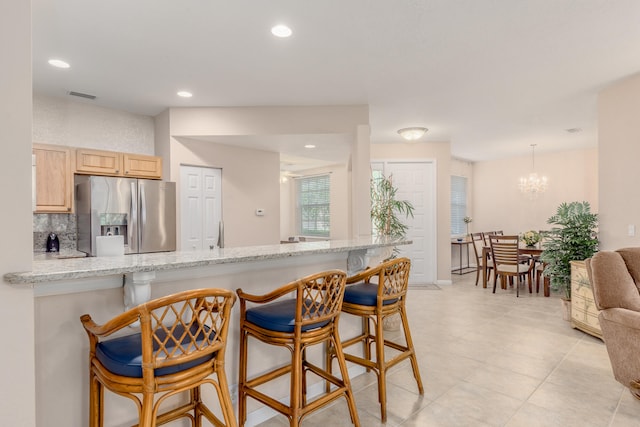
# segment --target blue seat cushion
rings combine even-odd
[[[274,331],[283,332],[294,332],[296,304],[296,299],[286,299],[280,301],[250,308],[246,312],[246,320],[262,328]],[[317,323],[306,325],[302,328],[302,332],[325,326],[330,321],[323,321]],[[311,313],[314,311],[312,306]]]
[[[344,298],[344,302],[366,306],[377,306],[377,301],[378,285],[370,283],[359,283],[352,285],[348,285],[345,290]],[[382,305],[387,305],[395,303],[399,299],[395,298],[393,299],[385,300]]]
[[[100,342],[96,347],[96,357],[106,369],[115,374],[128,377],[138,378],[142,378],[142,351],[141,334],[139,333]],[[215,357],[215,353],[194,360],[186,363],[155,369],[155,376],[169,375],[197,366]],[[184,327],[180,326],[175,328],[172,334],[177,340],[183,333]],[[158,331],[157,335],[162,342],[166,335]],[[197,332],[197,325],[191,327],[193,333]],[[183,341],[185,344],[189,342],[190,338],[186,337]],[[167,348],[170,352],[171,344],[167,342]],[[157,350],[158,345],[154,342],[154,350]],[[203,335],[202,331],[199,335]]]

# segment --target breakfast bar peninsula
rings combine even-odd
[[[254,294],[264,293],[304,276],[328,269],[342,269],[351,274],[379,261],[392,247],[411,244],[406,240],[363,238],[351,240],[326,241],[217,249],[206,251],[139,254],[108,257],[64,258],[33,261],[32,271],[9,273],[3,279],[13,286],[32,289],[35,299],[36,393],[38,426],[85,425],[88,419],[88,342],[79,318],[87,312],[97,321],[106,321],[130,307],[148,300],[184,290],[208,287],[235,289],[240,288]],[[122,425],[135,423],[137,414],[135,407],[126,399],[108,393],[105,397],[105,407],[109,419]],[[226,359],[226,371],[234,394],[238,375],[238,308],[234,307]],[[286,359],[278,352],[265,351],[261,362],[251,367],[251,371],[259,372]],[[248,425],[260,422],[272,415],[257,406],[249,409]],[[358,323],[345,317],[340,326],[346,337],[357,329]],[[286,398],[288,387],[283,383],[282,398]]]

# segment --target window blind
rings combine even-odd
[[[300,235],[307,236],[330,237],[330,175],[319,175],[310,177],[304,177],[296,179],[297,191],[297,216],[298,228]]]
[[[466,225],[464,222],[464,217],[467,216],[467,178],[459,176],[451,176],[451,236],[466,235]]]

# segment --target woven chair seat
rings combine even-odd
[[[96,347],[96,357],[105,368],[116,375],[135,378],[142,378],[142,337],[140,333],[134,334],[100,342]],[[186,363],[155,369],[155,376],[171,375],[183,371],[201,364],[215,357],[214,353]],[[172,330],[172,337],[168,339],[175,343],[179,342],[184,345],[188,344],[190,338],[184,334],[185,330],[181,325]],[[171,352],[176,351],[180,353],[180,348],[175,349],[176,345],[167,345],[167,351]],[[198,334],[197,327],[193,325],[190,332],[193,334]],[[200,337],[196,338],[198,342],[202,342],[204,338],[204,333],[200,332]],[[167,334],[158,334],[161,340],[165,340]],[[154,351],[158,350],[158,345],[156,342],[154,346]]]
[[[251,308],[246,310],[246,321],[268,330],[282,332],[293,332],[295,327],[296,303],[296,299],[288,299]],[[328,324],[330,320],[309,324],[304,324],[301,329],[303,332],[322,327]],[[315,313],[322,310],[318,304],[314,304],[309,300],[307,300],[310,309],[305,318],[312,318]]]
[[[377,301],[378,285],[371,283],[360,283],[347,286],[345,290],[344,301],[348,303],[369,306],[377,306]],[[382,305],[389,305],[397,302],[399,298],[394,298],[392,299],[384,300]]]

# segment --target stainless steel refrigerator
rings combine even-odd
[[[175,183],[144,179],[75,175],[75,205],[77,217],[78,237],[78,250],[96,257],[96,236],[124,236],[124,254],[172,251],[176,251],[176,194]]]

